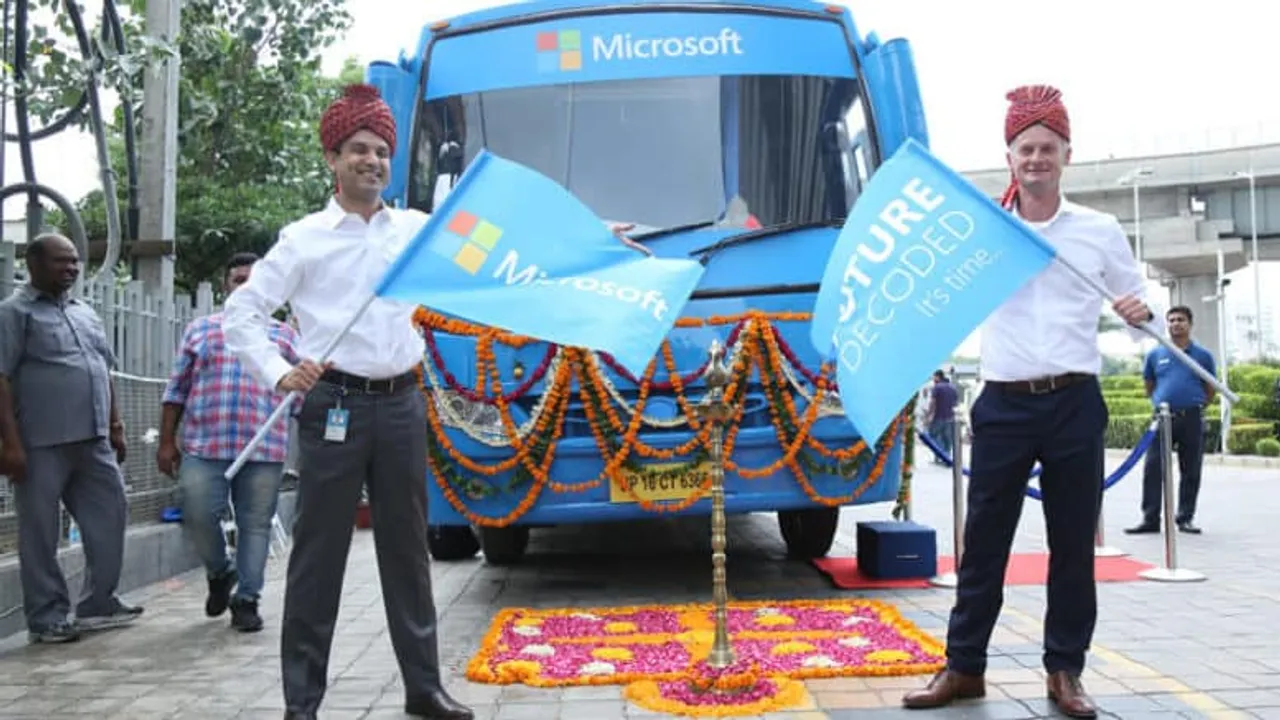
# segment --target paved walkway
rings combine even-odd
[[[1100,586],[1101,617],[1085,683],[1110,717],[1280,718],[1280,554],[1280,545],[1269,531],[1280,519],[1280,480],[1275,469],[1213,466],[1207,467],[1199,521],[1206,534],[1180,538],[1182,565],[1208,574],[1208,582],[1191,584],[1129,583]],[[195,572],[133,594],[127,599],[147,605],[147,614],[134,628],[95,635],[71,646],[27,646],[21,635],[0,642],[0,717],[15,719],[280,718],[278,624],[282,595],[281,562],[272,561],[263,608],[269,629],[244,637],[203,616],[204,579]],[[553,690],[475,685],[464,680],[463,669],[494,612],[508,606],[578,606],[710,600],[708,522],[655,521],[659,523],[536,530],[526,563],[514,568],[489,568],[481,560],[433,565],[449,688],[487,720],[603,720],[647,715],[623,701],[618,686]],[[909,712],[897,708],[903,690],[924,682],[921,677],[809,681],[810,708],[770,716],[787,720],[862,718],[1052,718],[1039,667],[1043,587],[1008,587],[1001,623],[993,640],[988,700],[933,712]],[[351,556],[323,718],[401,718],[402,693],[384,624],[371,536],[358,532]],[[733,594],[740,599],[846,596],[807,564],[787,561],[771,514],[731,520],[729,577]],[[1160,536],[1126,537],[1120,529],[1136,521],[1139,485],[1136,473],[1107,494],[1108,542],[1156,564],[1163,550]],[[949,472],[926,464],[919,469],[917,519],[938,529],[941,552],[950,548]],[[938,589],[865,593],[894,604],[925,630],[942,638],[952,593]],[[1028,501],[1015,549],[1034,552],[1043,548],[1043,520],[1035,501]],[[887,506],[846,510],[835,555],[850,555],[855,521],[885,518]]]

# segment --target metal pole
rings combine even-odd
[[[726,529],[724,484],[723,447],[724,422],[732,416],[732,409],[724,397],[724,389],[730,380],[730,371],[723,363],[723,351],[718,342],[713,341],[709,351],[710,361],[704,378],[707,394],[700,403],[699,412],[705,422],[711,423],[712,484],[711,495],[712,502],[711,535],[713,573],[714,636],[713,645],[706,660],[710,667],[719,669],[733,665],[734,655],[727,628],[727,576],[725,567]]]
[[[1230,359],[1227,345],[1228,339],[1227,329],[1228,317],[1225,301],[1225,258],[1220,242],[1217,248],[1217,299],[1219,359],[1218,365],[1223,383],[1228,383]],[[1230,430],[1231,414],[1231,403],[1224,399],[1220,404],[1220,453],[1225,456],[1227,452]]]
[[[1141,265],[1143,256],[1143,247],[1141,235],[1140,206],[1140,200],[1139,183],[1136,174],[1133,180],[1133,192],[1135,241],[1135,253],[1137,262]]]
[[[1107,546],[1105,540],[1104,526],[1105,522],[1103,508],[1105,500],[1100,498],[1098,517],[1095,536],[1095,557],[1123,557],[1129,554],[1118,548]]]
[[[297,391],[291,391],[263,424],[224,473],[224,479],[232,480],[246,462],[250,456],[263,441],[272,427],[282,419],[296,397],[301,394]],[[361,318],[376,298],[377,294],[370,294],[345,325],[334,337],[316,362],[322,366],[326,363],[344,337]]]
[[[1163,505],[1163,527],[1165,551],[1164,567],[1144,570],[1139,574],[1145,579],[1163,582],[1192,582],[1205,580],[1206,576],[1200,573],[1178,567],[1176,540],[1177,528],[1175,522],[1175,487],[1172,468],[1173,460],[1172,417],[1168,403],[1161,403],[1158,409],[1159,430],[1158,435],[1160,441]]]
[[[1148,323],[1136,328],[1162,345],[1180,362],[1194,373],[1199,379],[1212,385],[1226,399],[1236,404],[1240,398],[1224,383],[1207,371],[1164,335],[1156,331]],[[1060,254],[1054,257],[1056,262],[1073,273],[1111,303],[1116,302],[1119,298],[1095,278],[1083,272],[1070,261]]]
[[[1262,314],[1260,270],[1260,261],[1258,241],[1255,176],[1252,167],[1248,174],[1250,203],[1251,245],[1252,256],[1256,319],[1255,323],[1257,347],[1257,358],[1260,362],[1265,358],[1262,322]]]
[[[929,584],[939,587],[955,588],[958,584],[958,572],[964,548],[963,538],[966,514],[965,509],[964,484],[964,466],[963,437],[964,421],[961,407],[958,403],[953,418],[952,478],[954,571],[941,574],[931,579]]]

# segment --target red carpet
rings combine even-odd
[[[844,589],[870,589],[923,588],[930,587],[928,579],[881,580],[865,577],[858,570],[856,557],[828,557],[812,561],[819,571],[828,576],[837,587]],[[1042,585],[1047,581],[1048,553],[1024,553],[1012,555],[1006,574],[1006,585]],[[1096,578],[1098,582],[1129,582],[1140,579],[1139,572],[1154,566],[1126,557],[1112,558],[1096,558]],[[939,556],[938,561],[938,574],[944,574],[953,570],[955,562],[951,556]]]

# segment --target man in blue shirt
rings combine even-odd
[[[1156,408],[1162,403],[1168,403],[1172,414],[1171,435],[1178,460],[1181,481],[1175,521],[1179,530],[1186,533],[1198,534],[1202,531],[1192,523],[1200,485],[1204,434],[1203,408],[1214,400],[1214,387],[1199,378],[1164,347],[1159,345],[1146,356],[1143,374],[1147,393]],[[1142,504],[1143,521],[1136,526],[1125,530],[1130,534],[1159,533],[1163,490],[1160,450],[1162,439],[1158,436],[1146,455]],[[1208,372],[1216,375],[1215,361],[1211,353],[1191,339],[1192,311],[1183,305],[1169,309],[1166,317],[1170,340]]]

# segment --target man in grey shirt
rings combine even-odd
[[[74,245],[62,235],[43,234],[28,244],[25,258],[30,281],[0,303],[0,469],[13,484],[19,527],[19,560],[29,638],[34,642],[69,642],[79,638],[80,629],[101,629],[129,624],[143,611],[123,604],[115,594],[121,571],[127,510],[123,479],[119,464],[125,457],[124,427],[119,417],[110,370],[116,362],[99,316],[88,305],[69,295],[80,271],[80,259]],[[78,524],[85,545],[86,569],[75,624],[67,621],[71,609],[65,579],[56,560],[60,533],[60,500]]]

